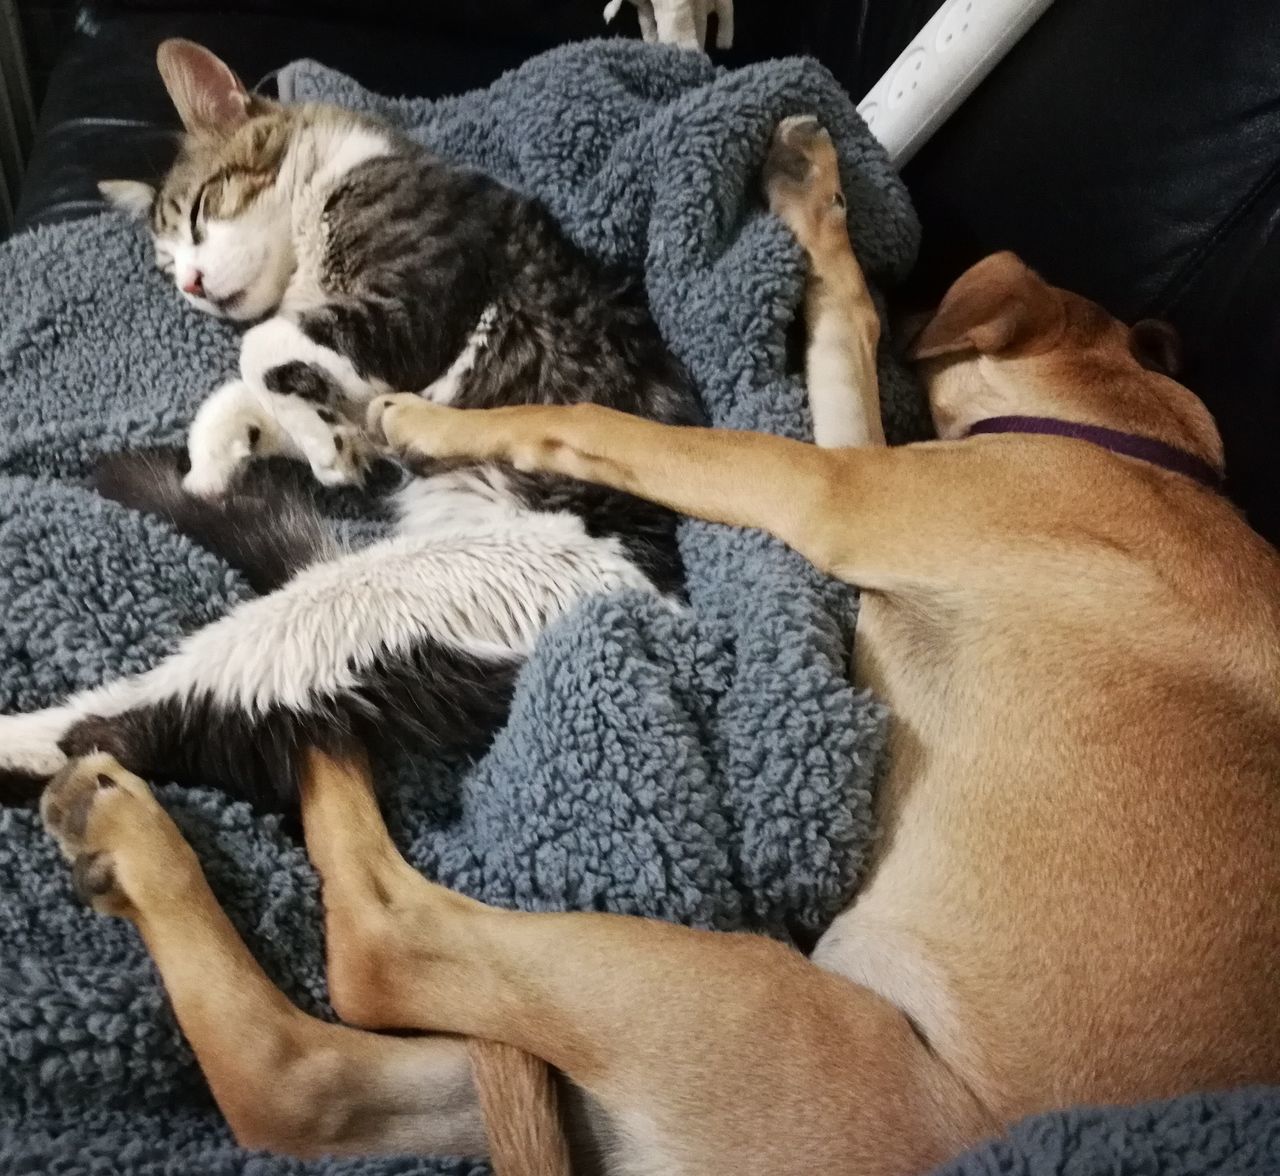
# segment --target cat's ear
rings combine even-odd
[[[235,73],[213,53],[196,43],[180,38],[171,38],[162,42],[157,51],[157,64],[164,84],[186,129],[195,134],[223,136],[231,134],[248,119],[255,102]]]
[[[98,190],[110,205],[127,213],[137,219],[144,219],[149,215],[156,196],[156,189],[150,185],[139,181],[127,180],[105,180],[98,183]]]

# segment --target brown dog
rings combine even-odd
[[[1165,339],[1152,327],[1128,329],[1085,300],[1050,287],[1006,253],[965,273],[916,341],[941,441],[898,448],[881,447],[875,379],[876,318],[849,242],[831,145],[810,120],[780,127],[769,170],[769,198],[811,255],[809,376],[817,436],[830,450],[759,435],[664,427],[593,407],[462,412],[401,396],[376,402],[373,422],[397,448],[420,454],[493,458],[599,481],[714,521],[765,529],[863,592],[855,671],[894,711],[890,770],[879,797],[883,836],[865,886],[808,959],[771,941],[596,914],[530,915],[490,909],[429,883],[404,863],[385,832],[364,768],[313,757],[302,787],[307,844],[325,885],[331,997],[342,1018],[360,1026],[428,1029],[498,1041],[551,1062],[587,1093],[593,1125],[607,1124],[619,1170],[703,1173],[817,1172],[891,1176],[922,1172],[1027,1113],[1077,1102],[1131,1101],[1199,1088],[1280,1081],[1280,1002],[1273,974],[1280,945],[1280,558],[1206,485],[1222,462],[1218,434],[1196,397],[1149,365]],[[221,1106],[243,1141],[293,1152],[478,1149],[485,1143],[464,1049],[453,1037],[391,1038],[307,1019],[266,981],[216,906],[190,850],[143,784],[107,759],[76,763],[50,789],[44,811],[95,905],[138,922]],[[1088,425],[1085,438],[1036,434],[1047,419]],[[962,439],[979,421],[1013,416],[998,428],[1025,430]]]

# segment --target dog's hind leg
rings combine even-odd
[[[311,1018],[292,1005],[257,965],[212,894],[191,848],[144,784],[106,756],[93,756],[71,763],[50,783],[41,805],[46,825],[71,863],[76,889],[95,909],[134,921],[160,971],[179,1023],[190,1042],[219,1105],[241,1144],[301,1156],[398,1152],[473,1155],[486,1152],[485,1132],[465,1043],[448,1037],[388,1038]]]
[[[324,882],[331,995],[343,1016],[363,1025],[437,1028],[503,1042],[550,1061],[601,1104],[617,1127],[623,1158],[642,1170],[709,1173],[857,1172],[864,1176],[905,1176],[926,1170],[986,1134],[992,1125],[965,1089],[917,1038],[904,1014],[869,991],[820,969],[781,945],[759,937],[701,932],[648,920],[607,915],[536,915],[492,909],[426,881],[399,856],[383,825],[365,768],[312,754],[301,783],[306,842]]]
[[[311,748],[304,757],[299,783],[308,852],[321,877],[324,889],[330,998],[340,1017],[358,1024],[369,1019],[363,966],[380,958],[355,959],[344,949],[356,940],[377,942],[386,922],[381,919],[366,927],[362,921],[378,907],[368,902],[367,888],[394,903],[396,895],[429,884],[403,859],[386,830],[373,794],[367,761],[337,761]],[[544,1061],[501,1042],[473,1040],[469,1045],[474,1081],[484,1109],[493,1166],[500,1176],[517,1173],[529,1176],[550,1176],[570,1170],[559,1096],[554,1080]],[[414,1020],[398,1024],[391,1018],[378,1028],[416,1028]],[[580,1146],[595,1147],[584,1121]]]

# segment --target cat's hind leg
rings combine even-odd
[[[221,786],[272,807],[293,802],[293,756],[309,741],[341,749],[356,724],[400,723],[413,729],[426,749],[496,726],[507,705],[518,658],[501,658],[501,635],[471,643],[450,619],[461,603],[447,579],[468,576],[468,560],[389,540],[364,551],[312,566],[275,592],[244,602],[226,616],[186,636],[174,651],[146,673],[77,694],[51,710],[0,717],[0,772],[46,778],[72,757],[105,750],[139,774]]]
[[[58,747],[71,756],[106,750],[137,774],[221,787],[268,807],[291,807],[294,800],[294,759],[299,749],[312,741],[338,751],[358,732],[386,728],[412,732],[415,744],[427,751],[456,746],[476,750],[505,714],[520,656],[504,656],[502,633],[480,634],[453,621],[467,603],[453,587],[475,561],[418,545],[389,541],[310,568],[273,593],[244,603],[219,620],[189,635],[173,653],[143,676],[70,701],[77,718],[59,737]]]
[[[203,547],[218,554],[243,573],[253,588],[264,594],[280,588],[305,569],[338,556],[338,547],[309,500],[283,486],[271,486],[269,494],[233,492],[213,503],[184,489],[176,452],[159,450],[110,455],[97,468],[94,484],[104,497],[163,519]],[[21,803],[33,798],[41,785],[67,762],[65,743],[74,749],[113,748],[126,755],[130,745],[139,754],[147,740],[125,740],[131,728],[142,734],[141,720],[156,709],[192,719],[197,710],[177,705],[186,694],[181,659],[176,653],[166,667],[140,677],[120,679],[75,695],[61,705],[33,712],[0,716],[0,803]],[[216,668],[219,648],[198,641],[207,674]],[[233,641],[221,649],[227,655],[239,649]]]
[[[59,745],[62,735],[81,716],[74,708],[57,707],[35,713],[0,716],[0,804],[24,803],[34,799],[43,783],[65,765],[66,757]]]
[[[145,674],[69,700],[60,716],[68,725],[60,732],[41,715],[11,716],[0,722],[0,771],[8,766],[6,746],[15,740],[29,758],[33,743],[56,763],[61,752],[111,751],[131,772],[234,790],[257,802],[291,807],[295,799],[294,758],[310,742],[338,752],[352,736],[390,730],[407,736],[423,752],[481,749],[506,716],[517,672],[543,629],[589,593],[627,588],[652,590],[652,584],[616,545],[591,538],[576,522],[552,514],[510,514],[510,504],[498,504],[484,539],[447,533],[393,539],[305,568],[275,592],[243,603],[217,621],[189,635],[174,652]]]
[[[106,686],[82,692],[60,705],[37,711],[0,716],[0,803],[20,803],[34,798],[47,780],[65,767],[69,759],[62,745],[68,734],[95,714],[114,714],[126,711],[135,699],[134,690],[138,679],[121,679]]]

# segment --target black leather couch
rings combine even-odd
[[[923,306],[966,264],[997,248],[1014,248],[1055,283],[1077,289],[1125,318],[1163,315],[1183,332],[1188,360],[1187,380],[1215,412],[1226,440],[1231,492],[1259,530],[1280,544],[1280,147],[1280,3],[1270,0],[1060,0],[904,172],[926,226],[923,258],[903,298]],[[385,92],[435,96],[485,84],[531,54],[572,37],[601,35],[600,0],[490,0],[414,5],[384,0],[318,0],[304,6],[269,0],[221,4],[137,0],[81,6],[75,32],[52,70],[35,148],[17,212],[21,227],[86,215],[97,209],[96,178],[158,174],[171,154],[173,119],[154,71],[153,46],[166,35],[184,35],[211,45],[252,82],[299,55],[316,57]],[[738,0],[739,45],[724,59],[731,63],[796,52],[813,52],[833,70],[856,98],[865,92],[940,3],[933,0]]]

